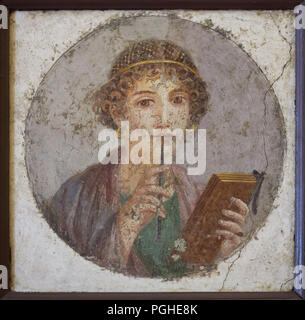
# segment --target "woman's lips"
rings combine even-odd
[[[165,133],[163,132],[159,134],[157,133],[159,132],[155,132],[154,136],[172,136],[172,131],[170,127],[170,124],[166,123],[167,124],[162,124],[158,123],[153,126],[153,129],[160,130],[166,131],[165,132]]]
[[[170,129],[170,124],[157,124],[152,127],[155,129]]]

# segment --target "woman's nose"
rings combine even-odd
[[[157,121],[165,127],[168,127],[168,106],[166,101],[163,101],[162,103],[156,111],[156,117]]]

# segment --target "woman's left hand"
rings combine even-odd
[[[220,255],[224,258],[228,257],[241,242],[241,238],[243,235],[242,229],[245,222],[246,217],[249,213],[249,209],[247,205],[242,200],[232,197],[229,201],[238,209],[235,211],[223,209],[222,212],[223,220],[221,217],[218,222],[219,227],[216,231],[216,234],[222,237],[223,239],[220,250]]]

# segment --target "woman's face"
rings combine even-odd
[[[129,121],[130,129],[145,128],[151,135],[153,129],[164,128],[168,128],[172,130],[178,128],[185,129],[189,124],[189,95],[184,87],[177,81],[167,79],[166,80],[162,74],[156,79],[145,78],[141,81],[137,81],[134,88],[128,92],[127,99],[127,111],[124,119]]]

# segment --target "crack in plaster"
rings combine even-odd
[[[292,59],[291,53],[292,49],[292,45],[282,33],[279,27],[275,21],[271,13],[269,13],[271,20],[272,18],[273,23],[277,29],[280,36],[288,45],[289,47],[289,58],[285,63],[282,68],[281,72],[277,78],[273,81],[265,93],[263,101],[265,107],[264,110],[264,119],[263,138],[263,143],[264,153],[266,161],[266,165],[264,171],[266,171],[269,165],[268,160],[266,149],[265,133],[267,122],[266,116],[267,112],[267,106],[266,101],[267,95],[274,86],[275,83],[282,77],[287,66],[288,66]]]
[[[245,244],[239,249],[239,253],[237,257],[230,263],[225,277],[223,281],[222,286],[219,291],[223,291],[225,284],[226,281],[233,266],[236,261],[240,258],[243,247],[244,249]]]
[[[283,282],[280,287],[280,291],[282,291],[282,287],[284,286],[291,281],[295,279],[295,276],[293,276],[293,277]]]

